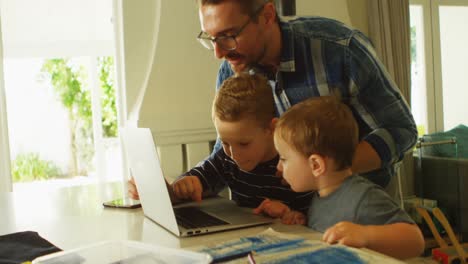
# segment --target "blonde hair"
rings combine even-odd
[[[245,118],[251,118],[257,121],[264,127],[268,127],[270,124],[272,119],[275,115],[275,109],[273,96],[271,87],[265,77],[257,74],[252,75],[248,73],[239,73],[225,80],[216,94],[213,102],[212,113],[213,119],[216,117],[223,121],[235,122]]]
[[[313,154],[317,154],[331,158],[335,161],[337,171],[351,167],[352,162],[358,142],[359,132],[357,124],[350,109],[345,104],[341,102],[339,96],[324,96],[309,99],[295,105],[282,115],[277,123],[274,136],[282,139],[296,151],[307,157]]]

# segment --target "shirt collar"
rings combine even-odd
[[[280,18],[279,22],[282,42],[281,53],[281,58],[280,62],[279,71],[288,72],[295,72],[294,47],[294,42],[293,29],[290,23],[284,20],[284,18]]]

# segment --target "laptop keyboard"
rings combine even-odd
[[[176,216],[177,223],[187,229],[197,228],[214,226],[223,225],[229,224],[229,223],[208,214],[202,211],[195,207],[182,207],[178,208],[174,208],[174,212]]]

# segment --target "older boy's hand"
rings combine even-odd
[[[292,225],[305,225],[306,223],[306,216],[300,212],[292,210],[286,213],[285,213],[281,219],[283,224]]]
[[[290,211],[290,208],[281,202],[268,199],[265,199],[258,207],[253,210],[254,214],[259,214],[263,213],[270,216],[271,217],[275,218],[279,218],[283,217],[286,213]]]
[[[333,243],[337,243],[353,247],[361,248],[362,247],[367,247],[368,241],[366,234],[366,227],[362,225],[355,224],[350,222],[340,222],[326,230],[322,238],[322,240],[326,242],[331,244]]]
[[[202,185],[198,177],[194,176],[186,176],[173,183],[172,186],[175,196],[179,199],[191,199],[198,202],[202,201],[202,197],[203,189]]]
[[[139,196],[138,192],[133,176],[128,180],[128,193],[129,197],[135,200],[139,200]]]

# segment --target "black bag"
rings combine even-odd
[[[31,261],[40,256],[56,252],[61,251],[61,249],[52,244],[48,241],[41,237],[37,232],[29,231],[14,233],[0,236],[0,264],[13,264],[22,263],[26,261]]]

